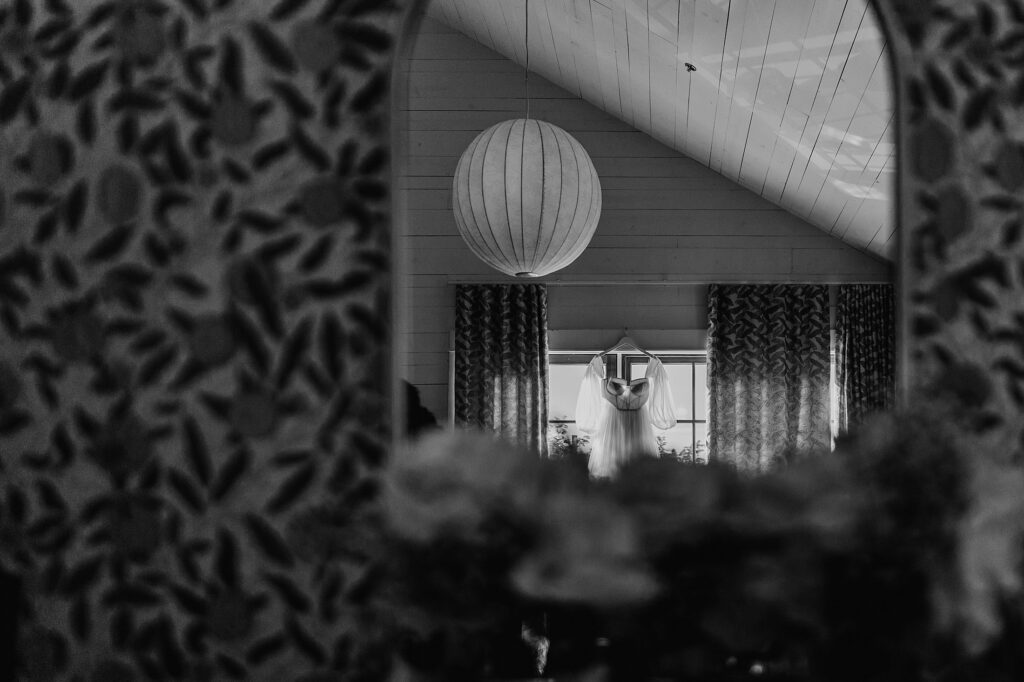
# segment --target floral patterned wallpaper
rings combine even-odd
[[[7,0],[0,11],[0,565],[24,578],[20,676],[26,680],[372,680],[378,674],[362,653],[365,634],[351,607],[367,589],[359,564],[334,560],[346,550],[331,543],[330,518],[374,496],[374,471],[386,453],[389,230],[387,126],[390,64],[411,0]],[[1024,268],[1020,191],[1024,183],[1024,75],[1024,4],[1019,0],[885,0],[879,7],[899,69],[902,318],[913,385],[938,385],[960,400],[980,445],[1019,459],[1024,425]]]
[[[13,0],[0,5],[0,485],[0,564],[25,580],[19,648],[23,680],[241,679],[334,679],[300,674],[341,670],[356,675],[351,618],[343,605],[359,573],[325,558],[324,546],[308,534],[310,509],[329,497],[362,496],[387,443],[386,346],[388,247],[387,94],[398,6],[378,0]]]
[[[911,385],[943,390],[964,406],[964,426],[975,434],[977,446],[1007,461],[1024,462],[1024,277],[1024,229],[1021,222],[1021,192],[1024,187],[1024,73],[1024,4],[1018,0],[983,0],[967,3],[944,0],[893,0],[881,8],[895,18],[900,71],[901,165],[901,274],[904,285],[902,307]]]

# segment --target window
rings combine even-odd
[[[563,353],[555,352],[549,354],[548,444],[550,457],[563,457],[590,454],[590,438],[578,430],[575,421],[575,414],[578,392],[585,372],[595,353]],[[610,354],[606,359],[606,371],[614,375],[616,358]]]
[[[671,456],[687,462],[707,463],[708,454],[707,439],[707,407],[708,399],[706,353],[691,353],[687,354],[657,354],[666,369],[676,409],[676,427],[666,430],[655,430],[660,456]],[[625,379],[630,380],[644,376],[648,366],[647,356],[628,355],[624,357]]]
[[[706,355],[702,352],[671,352],[657,354],[665,366],[676,406],[677,425],[668,430],[654,429],[662,456],[671,456],[687,462],[707,463],[707,414]],[[549,355],[549,412],[548,433],[549,453],[555,457],[573,456],[589,454],[590,447],[589,437],[578,430],[575,424],[575,407],[581,381],[594,353],[554,352]],[[630,379],[643,376],[647,369],[648,357],[633,353],[618,353],[605,356],[607,375]]]

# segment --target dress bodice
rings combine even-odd
[[[629,382],[619,378],[607,378],[604,383],[603,397],[617,409],[626,411],[639,410],[646,402],[650,393],[650,383],[646,376]]]

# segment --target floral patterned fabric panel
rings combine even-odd
[[[893,286],[887,284],[855,285],[839,285],[837,292],[835,334],[835,358],[838,399],[838,426],[841,433],[863,421],[864,417],[874,412],[891,410],[895,405],[895,311]]]
[[[882,16],[891,17],[896,39],[892,41],[902,87],[899,114],[901,120],[900,221],[903,330],[908,334],[907,367],[910,383],[926,395],[946,395],[961,404],[965,418],[963,427],[973,431],[976,445],[1007,460],[1020,462],[1024,456],[1024,345],[1022,338],[1024,314],[1024,233],[1020,213],[1020,195],[1024,185],[1024,118],[1024,78],[1021,74],[1024,4],[1017,0],[980,0],[968,4],[951,0],[894,0],[882,4]]]
[[[547,454],[548,354],[547,323],[547,291],[545,285],[457,285],[455,308],[455,424],[496,432],[502,437],[543,455]]]
[[[331,496],[342,499],[372,478],[387,440],[388,199],[387,90],[400,6],[376,0],[14,0],[0,4],[0,562],[25,581],[19,650],[25,680],[291,680],[306,672],[356,668],[353,628],[344,605],[356,569],[325,561],[326,544],[308,538],[310,508]]]
[[[709,458],[747,472],[765,472],[778,468],[790,451],[828,450],[830,357],[829,301],[827,285],[733,285],[711,284],[708,291],[708,318]]]

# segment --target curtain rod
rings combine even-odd
[[[530,281],[452,279],[451,279],[448,285],[471,284],[489,285],[504,284],[543,284],[549,286],[667,286],[721,284],[730,285],[734,284],[753,285],[797,284],[804,285],[812,284],[829,285],[852,284],[895,284],[891,281],[879,280],[852,280],[834,281],[812,280],[742,280],[720,281],[666,280],[584,280],[574,281],[570,280]]]

